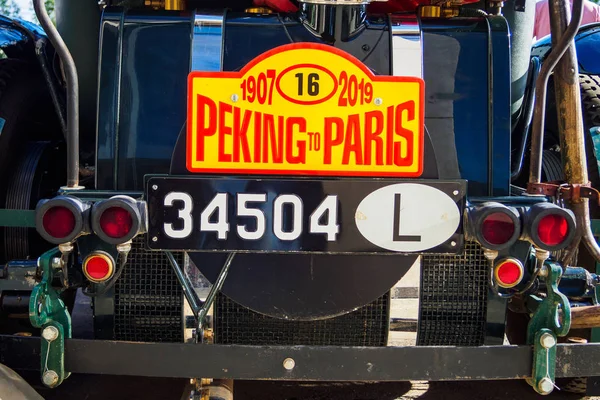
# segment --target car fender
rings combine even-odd
[[[600,75],[600,22],[588,24],[581,27],[574,39],[575,43],[579,69],[579,73]],[[551,51],[552,46],[550,37],[549,35],[534,43],[532,49],[532,57],[539,57],[542,62],[544,61]]]

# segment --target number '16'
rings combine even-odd
[[[298,239],[301,235],[303,230],[303,203],[299,196],[291,194],[285,194],[275,198],[273,204],[273,223],[272,227],[274,235],[282,241],[290,241]],[[239,237],[245,240],[259,240],[264,236],[266,229],[266,217],[264,212],[257,206],[267,201],[267,194],[238,193],[236,197],[237,208],[236,217],[253,218],[255,222],[254,229],[249,229],[247,225],[241,224],[236,225],[236,230]],[[226,240],[230,229],[230,224],[228,218],[228,193],[217,193],[211,201],[200,214],[200,232],[215,232],[218,240]],[[328,195],[309,217],[309,234],[325,234],[328,241],[335,241],[339,232],[338,215],[338,203],[336,195]],[[163,223],[165,235],[173,239],[183,239],[191,235],[194,225],[192,215],[194,199],[188,194],[183,192],[172,192],[165,195],[164,206],[169,207],[175,207],[175,202],[181,202],[182,206],[178,207],[178,217],[181,228],[176,228],[174,223]],[[291,214],[291,226],[284,227],[284,208],[288,209]]]
[[[316,73],[309,73],[307,76],[307,94],[310,96],[317,96],[319,93],[319,75]],[[296,73],[295,76],[298,82],[298,96],[302,96],[304,93],[304,73]]]

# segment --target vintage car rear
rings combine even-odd
[[[554,0],[554,51],[529,59],[534,2],[471,4],[465,2],[320,0],[257,2],[248,1],[174,0],[116,1],[56,0],[57,29],[50,23],[42,0],[33,1],[45,32],[21,21],[3,20],[5,59],[0,60],[0,76],[6,77],[0,98],[2,173],[0,181],[3,273],[0,285],[3,312],[2,361],[15,369],[40,369],[44,385],[56,387],[73,372],[196,378],[196,395],[229,389],[231,379],[271,379],[290,380],[527,379],[538,393],[550,394],[557,379],[599,375],[596,363],[581,363],[580,356],[599,358],[599,346],[557,342],[594,342],[598,337],[595,225],[590,219],[589,198],[598,201],[594,178],[598,176],[589,108],[582,115],[572,39],[578,29],[581,1],[575,1],[573,22],[567,26],[567,7]],[[92,298],[93,338],[73,338],[71,316],[76,292]],[[563,52],[552,86],[559,117],[555,135],[545,134],[545,82]],[[391,305],[408,279],[414,279],[411,306],[390,317]],[[395,346],[389,331],[408,331],[412,346]]]

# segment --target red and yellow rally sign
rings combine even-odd
[[[253,60],[239,72],[192,72],[189,77],[188,98],[187,165],[188,171],[211,173],[415,177],[421,176],[423,163],[424,83],[420,78],[410,77],[374,76],[360,61],[343,51],[322,44],[297,43],[276,48]]]

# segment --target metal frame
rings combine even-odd
[[[323,346],[319,347],[305,346],[285,347],[163,343],[142,343],[73,339],[65,339],[65,370],[74,373],[105,374],[135,376],[188,378],[193,377],[208,377],[218,379],[346,381],[463,380],[524,379],[531,376],[532,370],[533,350],[531,346],[434,347],[384,347],[380,348]],[[600,344],[559,344],[556,349],[557,355],[556,377],[600,376],[600,364],[581,360],[600,359]],[[40,370],[40,338],[8,336],[2,335],[0,339],[0,362],[16,370]],[[283,363],[289,359],[294,360],[294,367],[290,368],[290,363]]]

